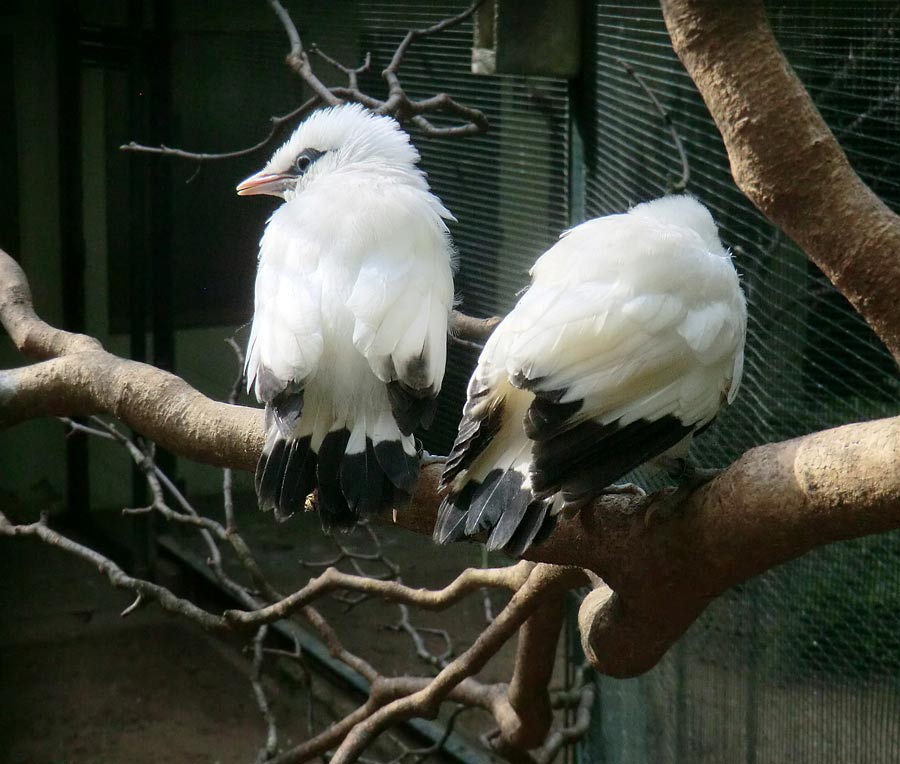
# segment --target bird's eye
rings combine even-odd
[[[325,152],[317,149],[309,148],[301,152],[294,161],[293,166],[294,172],[298,175],[303,175]]]

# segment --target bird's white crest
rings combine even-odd
[[[268,193],[286,200],[271,216],[261,241],[253,322],[246,360],[247,382],[270,413],[269,437],[256,479],[262,505],[287,514],[317,485],[323,524],[347,523],[389,501],[392,486],[409,490],[419,469],[411,429],[429,418],[445,372],[447,319],[453,298],[452,249],[444,219],[453,218],[429,189],[408,136],[392,118],[375,115],[358,105],[345,105],[317,111],[301,125],[261,171],[238,186],[238,193]]]
[[[312,165],[302,182],[312,182],[316,177],[340,170],[396,175],[416,187],[426,189],[427,185],[422,172],[417,166],[420,155],[398,123],[392,117],[374,114],[359,104],[349,104],[322,109],[314,113],[298,127],[290,137],[274,154],[263,170],[267,175],[289,172],[298,155],[305,149],[316,149],[324,155]],[[285,196],[289,200],[293,194],[293,187]]]
[[[723,403],[733,399],[741,378],[747,309],[735,269],[706,207],[685,194],[640,204],[627,213],[590,220],[568,231],[532,266],[532,284],[488,340],[471,381],[463,419],[442,480],[451,491],[442,508],[434,535],[441,542],[479,531],[490,531],[489,548],[503,547],[518,554],[531,544],[551,509],[566,503],[577,506],[638,465],[687,442],[693,433],[710,423]]]

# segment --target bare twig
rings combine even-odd
[[[419,101],[410,99],[402,88],[398,73],[401,62],[412,42],[448,29],[471,17],[482,0],[475,3],[462,13],[424,29],[410,30],[396,50],[383,76],[389,87],[388,99],[382,100],[359,90],[358,75],[371,67],[371,56],[368,52],[362,65],[350,68],[324,53],[314,44],[309,51],[348,76],[348,87],[327,87],[315,73],[299,32],[289,13],[279,0],[266,0],[288,36],[289,51],[285,59],[287,64],[312,90],[314,96],[286,115],[270,117],[270,132],[253,146],[227,152],[215,153],[189,151],[162,145],[154,147],[132,142],[120,146],[120,150],[191,160],[199,163],[231,159],[255,154],[272,145],[285,126],[295,121],[319,104],[338,105],[344,102],[357,102],[378,113],[391,115],[401,122],[411,121],[425,136],[454,138],[486,132],[488,121],[480,110],[460,104],[445,92]],[[438,127],[428,120],[426,115],[436,113],[458,117],[464,120],[464,124]]]
[[[632,65],[621,59],[615,59],[634,80],[647,96],[669,131],[681,162],[681,177],[676,181],[669,184],[666,190],[667,193],[675,193],[683,191],[687,188],[690,178],[690,167],[687,154],[681,137],[676,128],[670,114],[663,106],[653,91]]]
[[[403,631],[408,634],[413,643],[417,656],[427,663],[439,669],[444,668],[448,663],[453,651],[453,644],[449,632],[444,629],[430,628],[413,625],[410,619],[408,606],[400,602],[398,606],[400,613],[400,620],[395,624],[386,627],[396,631]],[[444,644],[444,650],[440,653],[434,653],[428,647],[422,634],[431,634],[440,638]]]
[[[327,63],[345,74],[348,78],[348,88],[353,91],[358,91],[358,75],[369,70],[371,63],[371,53],[367,52],[361,65],[354,68],[348,67],[328,55],[315,44],[312,44],[310,49],[312,53],[318,56]]]
[[[200,163],[212,161],[227,160],[253,155],[271,146],[286,126],[293,123],[306,114],[321,102],[319,96],[314,96],[290,112],[281,116],[273,116],[269,117],[270,127],[269,133],[254,145],[233,151],[214,153],[188,151],[163,145],[154,147],[141,144],[134,141],[121,145],[119,149],[126,152],[139,153],[192,160]]]
[[[256,760],[258,764],[262,764],[268,761],[276,754],[278,745],[278,736],[276,720],[271,710],[263,685],[264,641],[268,630],[268,626],[262,626],[257,632],[252,642],[253,657],[251,675],[251,684],[258,707],[265,722],[267,731],[265,745],[259,752]]]

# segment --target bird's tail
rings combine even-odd
[[[274,509],[277,517],[283,519],[302,508],[308,495],[318,488],[318,510],[324,530],[352,526],[362,518],[379,512],[393,500],[396,491],[411,492],[417,480],[419,468],[418,454],[413,436],[402,434],[390,412],[364,415],[351,422],[335,420],[320,407],[306,406],[297,426],[286,433],[276,417],[270,417],[266,442],[256,470],[256,486],[260,507],[265,510]]]
[[[513,556],[520,556],[533,542],[548,533],[552,523],[550,512],[552,500],[548,498],[536,498],[532,491],[530,476],[531,451],[529,441],[520,441],[493,461],[489,470],[479,478],[479,473],[485,473],[476,460],[464,476],[450,484],[448,493],[440,507],[433,537],[441,545],[471,535],[488,534],[486,545],[487,550],[503,549]]]

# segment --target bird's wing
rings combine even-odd
[[[433,414],[435,398],[441,388],[446,362],[447,322],[453,299],[451,246],[441,215],[446,212],[433,197],[395,192],[389,199],[382,199],[378,208],[382,219],[371,222],[380,235],[369,237],[373,244],[366,248],[357,278],[347,303],[355,318],[353,344],[366,358],[377,377],[386,383],[395,418],[402,432],[407,435],[419,424],[428,425]]]
[[[709,423],[737,387],[747,314],[735,272],[728,258],[711,254],[689,231],[667,229],[663,232],[631,231],[628,226],[584,238],[563,239],[535,265],[535,283],[509,316],[511,339],[505,367],[513,384],[536,395],[524,419],[526,435],[533,440],[532,484],[537,495],[554,492],[573,475],[583,474],[566,486],[573,498],[600,490],[626,472],[674,446],[687,435]],[[595,266],[586,272],[577,268],[585,246],[620,251],[622,247],[639,248],[628,257],[594,257]]]
[[[309,242],[282,222],[285,216],[273,216],[261,241],[260,256],[255,288],[255,310],[247,352],[245,368],[248,390],[254,390],[258,399],[274,414],[280,428],[288,435],[300,416],[303,385],[316,371],[323,349],[319,286],[315,271],[316,253],[312,251]]]
[[[486,545],[519,554],[551,526],[550,504],[559,490],[565,503],[577,504],[594,495],[633,468],[670,448],[713,419],[721,403],[735,392],[741,370],[746,311],[735,271],[724,253],[712,254],[706,241],[681,225],[662,225],[621,215],[590,221],[567,234],[534,264],[532,285],[488,340],[473,376],[459,432],[441,480],[447,492],[439,513],[434,538],[443,543],[480,531],[491,531]]]

